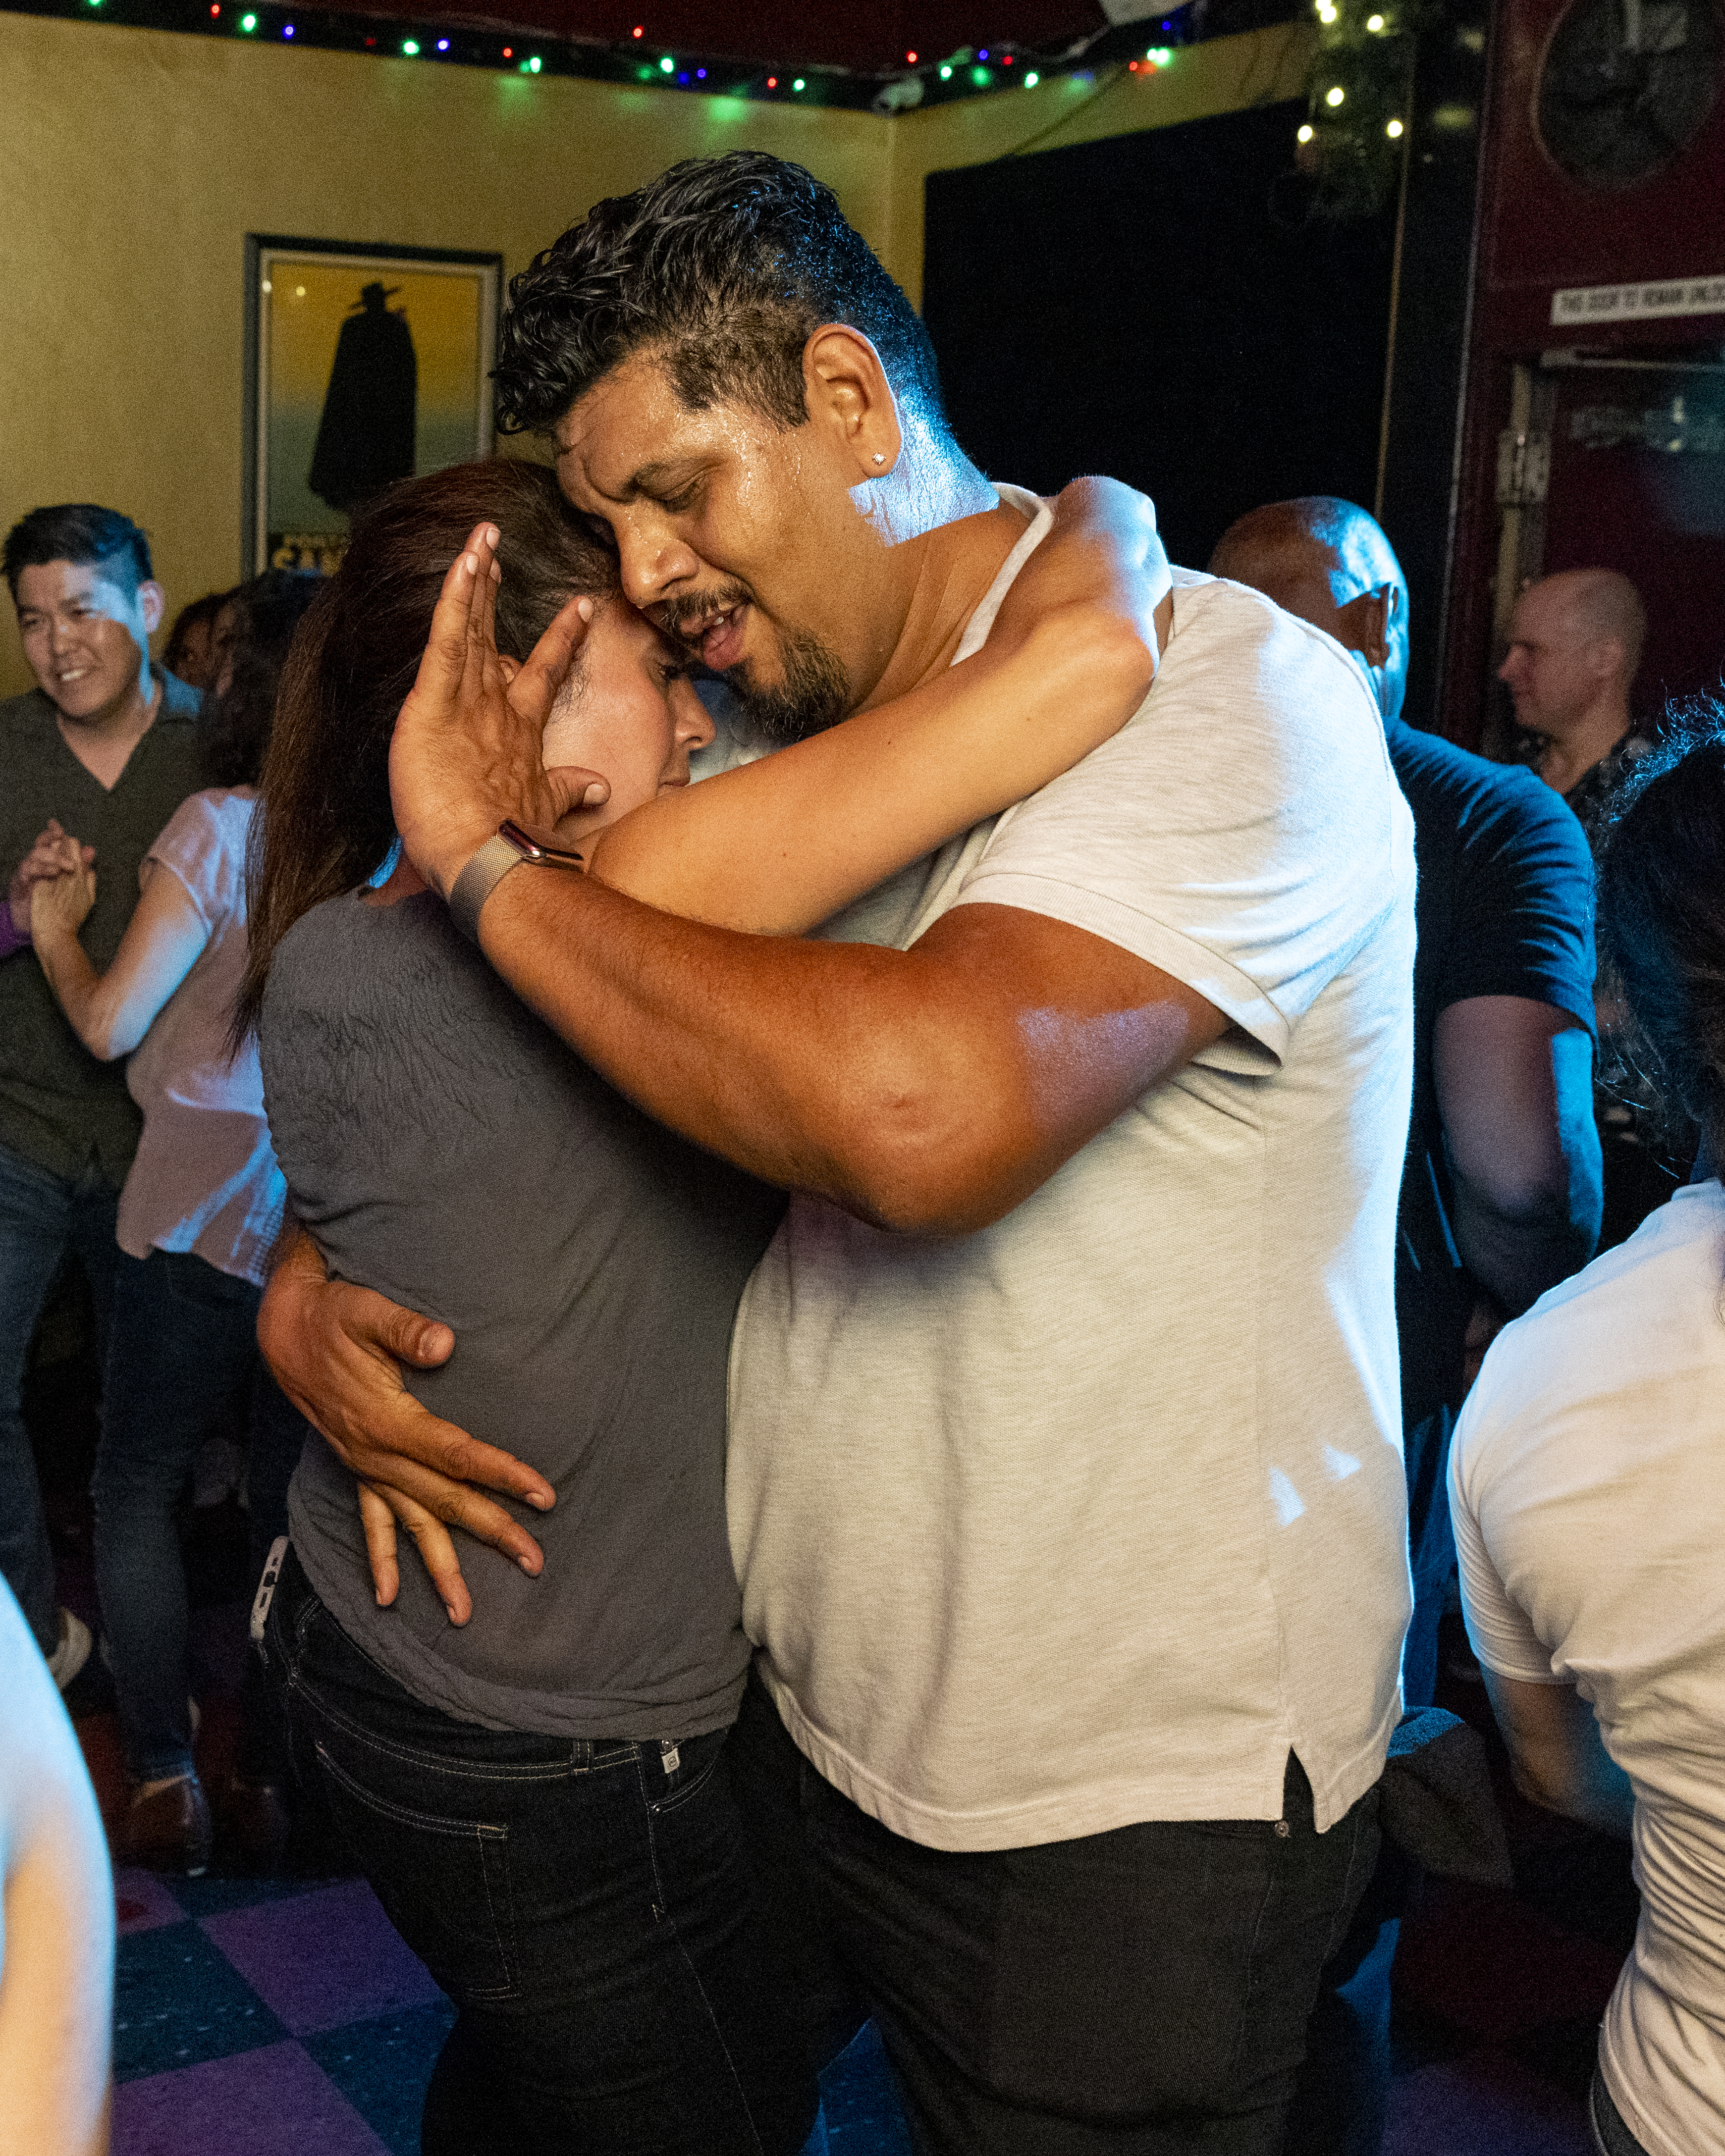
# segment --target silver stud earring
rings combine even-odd
[[[886,460],[884,454],[876,452],[873,456],[873,462],[877,465],[884,464]]]

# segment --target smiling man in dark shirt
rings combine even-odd
[[[99,971],[111,963],[139,896],[139,864],[174,810],[198,785],[197,693],[151,663],[147,641],[163,614],[144,533],[125,516],[92,505],[38,508],[7,534],[3,565],[36,690],[0,704],[0,871],[8,880],[7,905],[0,913],[0,1564],[62,1689],[77,1672],[90,1648],[88,1630],[56,1601],[51,1553],[20,1399],[24,1365],[37,1317],[64,1253],[74,1250],[90,1282],[101,1337],[113,1267],[116,1199],[137,1142],[141,1117],[126,1090],[124,1063],[101,1064],[82,1047],[58,1007],[29,947],[29,889],[54,868],[67,833],[93,852],[98,896],[80,939]]]

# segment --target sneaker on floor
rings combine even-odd
[[[168,1779],[145,1784],[133,1794],[123,1830],[124,1853],[129,1861],[151,1870],[198,1877],[208,1868],[213,1843],[211,1815],[202,1784],[195,1772]]]
[[[48,1658],[48,1666],[59,1691],[64,1692],[82,1671],[92,1650],[92,1635],[89,1626],[64,1605],[59,1610],[59,1637],[55,1650]]]

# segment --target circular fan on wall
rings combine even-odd
[[[1717,95],[1725,43],[1715,0],[1573,0],[1552,32],[1540,68],[1535,100],[1535,134],[1557,167],[1584,187],[1606,191],[1630,187],[1663,170],[1694,139],[1707,120]]]

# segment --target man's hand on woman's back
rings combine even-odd
[[[459,1526],[512,1558],[532,1577],[544,1562],[538,1543],[484,1489],[495,1490],[545,1511],[556,1499],[545,1478],[510,1455],[435,1417],[406,1390],[400,1366],[433,1369],[447,1361],[456,1346],[449,1327],[403,1308],[376,1292],[330,1278],[312,1239],[296,1230],[286,1243],[265,1292],[257,1326],[260,1349],[283,1390],[361,1482],[361,1503],[374,1583],[380,1605],[393,1603],[398,1589],[395,1523],[411,1533],[453,1623],[465,1624],[473,1607],[448,1526]]]

